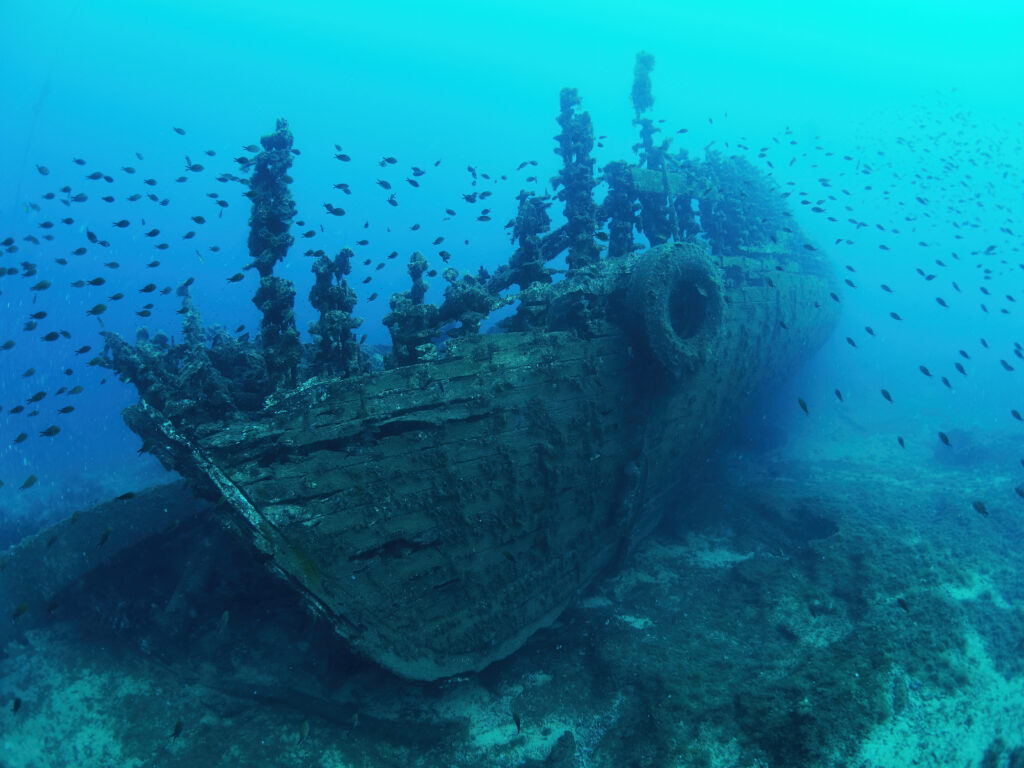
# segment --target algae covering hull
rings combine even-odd
[[[692,246],[661,246],[631,260],[602,284],[622,301],[627,322],[594,324],[586,338],[573,331],[513,332],[467,337],[451,343],[444,358],[357,377],[313,381],[270,399],[262,411],[247,420],[202,427],[188,437],[144,401],[124,413],[131,428],[150,441],[161,460],[226,500],[227,518],[338,632],[358,650],[401,675],[425,680],[478,669],[517,650],[535,630],[550,623],[593,577],[655,525],[664,510],[706,455],[709,445],[752,389],[779,375],[823,341],[836,315],[828,273],[776,254],[753,254],[712,264]]]

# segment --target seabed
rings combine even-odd
[[[210,551],[220,553],[197,577],[176,552],[173,532],[143,555],[130,550],[83,581],[77,601],[56,611],[51,623],[8,644],[0,661],[0,767],[9,768],[56,766],[468,766],[865,766],[1024,766],[1024,654],[1024,614],[1018,606],[1024,583],[1014,542],[1022,538],[1019,500],[1005,492],[1013,470],[982,454],[949,460],[909,444],[905,454],[886,439],[815,431],[783,448],[747,458],[733,451],[711,463],[703,482],[655,534],[641,543],[616,575],[595,583],[579,603],[509,658],[479,673],[427,683],[404,680],[345,653],[331,630],[302,610],[296,594],[268,574],[213,522],[202,522]],[[983,518],[970,505],[978,498],[1000,499]],[[168,559],[160,573],[132,580],[160,556]]]

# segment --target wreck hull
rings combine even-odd
[[[313,381],[277,397],[246,421],[204,426],[188,437],[145,402],[125,412],[129,426],[154,443],[160,459],[226,500],[230,523],[267,555],[270,567],[291,582],[307,602],[358,650],[401,675],[426,680],[481,668],[517,650],[535,630],[548,624],[601,571],[650,530],[705,460],[711,443],[752,390],[781,375],[823,340],[836,315],[826,270],[804,270],[796,260],[760,253],[722,261],[715,271],[722,294],[721,314],[707,334],[708,347],[691,369],[666,371],[648,346],[643,323],[595,323],[585,338],[571,331],[513,332],[464,338],[451,343],[445,358],[352,378]]]

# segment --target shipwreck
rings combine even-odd
[[[702,465],[713,443],[753,391],[781,377],[824,341],[837,316],[833,270],[790,220],[774,184],[744,159],[710,152],[701,160],[671,149],[650,118],[649,61],[640,57],[632,99],[640,135],[636,160],[594,168],[592,124],[575,89],[561,91],[557,151],[563,163],[550,198],[523,191],[510,230],[516,248],[504,266],[467,275],[445,269],[442,303],[426,302],[428,262],[417,252],[408,261],[411,289],[392,296],[386,323],[394,343],[380,365],[357,338],[356,294],[347,281],[352,251],[316,257],[310,301],[320,314],[304,344],[294,318],[295,287],[272,271],[293,243],[289,228],[296,209],[288,187],[293,138],[284,120],[263,140],[247,183],[251,207],[249,250],[261,282],[253,300],[262,312],[260,334],[251,340],[204,326],[185,286],[181,287],[184,339],[140,332],[133,344],[107,333],[103,363],[137,386],[140,402],[124,411],[125,421],[163,465],[181,474],[231,529],[261,552],[268,567],[294,587],[306,604],[361,653],[404,677],[432,679],[482,668],[514,652],[654,527]],[[489,314],[510,307],[497,327],[481,332]],[[548,209],[562,202],[564,221],[556,226]],[[593,194],[600,181],[608,190],[599,203]],[[550,266],[564,254],[564,269]]]

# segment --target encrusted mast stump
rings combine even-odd
[[[423,302],[428,285],[423,278],[429,267],[423,254],[417,251],[411,255],[407,269],[412,280],[411,291],[394,294],[390,300],[391,311],[384,317],[383,322],[389,329],[393,343],[392,352],[387,361],[390,366],[406,365],[436,356],[436,347],[431,341],[441,333],[438,306]]]
[[[289,188],[293,138],[286,120],[278,118],[274,132],[261,138],[262,151],[254,158],[248,194],[252,202],[248,247],[252,261],[245,269],[256,269],[260,277],[260,285],[252,301],[261,312],[260,341],[269,376],[274,386],[294,386],[302,353],[294,312],[295,288],[291,281],[272,275],[274,266],[284,259],[294,240],[290,233],[290,226],[297,210]]]
[[[345,278],[351,271],[351,261],[354,255],[351,249],[343,248],[333,261],[322,253],[315,261],[312,268],[316,280],[309,294],[310,304],[320,312],[320,320],[310,324],[310,333],[316,339],[314,356],[311,362],[311,372],[320,376],[341,375],[353,375],[368,370],[368,363],[353,332],[363,321],[352,314],[357,302],[356,294]]]
[[[558,122],[563,131],[555,137],[559,145],[554,151],[562,157],[564,167],[552,180],[553,187],[558,188],[557,198],[565,202],[566,234],[568,241],[567,263],[571,273],[596,264],[600,257],[600,251],[593,238],[597,230],[596,209],[592,194],[596,181],[594,177],[594,161],[590,154],[594,145],[594,133],[589,114],[579,108],[582,102],[575,88],[564,88],[560,95],[560,111]]]

